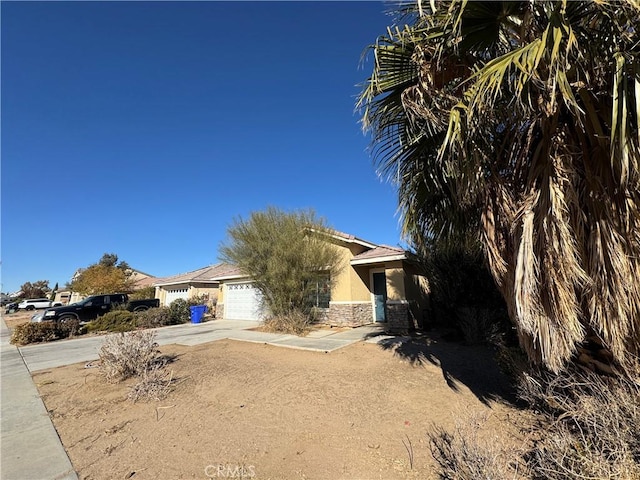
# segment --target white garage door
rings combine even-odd
[[[174,301],[178,299],[188,299],[188,288],[183,288],[179,289],[168,289],[166,295],[165,301],[165,305],[168,306]]]
[[[262,320],[261,302],[262,296],[260,292],[251,282],[245,283],[226,284],[224,300],[225,308],[225,319],[236,320]]]

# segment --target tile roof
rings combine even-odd
[[[238,266],[232,265],[228,265],[229,267],[227,270],[219,272],[215,277],[217,279],[227,279],[239,277],[247,277],[247,275],[242,272]]]
[[[158,278],[150,276],[139,279],[135,283],[135,288],[138,289],[146,287],[151,286],[159,280]]]
[[[189,272],[167,277],[155,279],[154,285],[168,285],[181,283],[198,282],[216,282],[215,278],[227,275],[227,272],[238,269],[233,265],[222,263],[219,264],[211,265]]]

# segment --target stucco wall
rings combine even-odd
[[[211,305],[216,304],[219,297],[219,289],[218,285],[206,284],[192,284],[189,290],[189,298],[192,298],[201,296],[205,296],[207,301],[206,302],[207,305]]]
[[[54,300],[54,302],[59,302],[66,305],[70,303],[70,300],[72,296],[72,292],[68,290],[64,290],[62,291],[57,291]]]
[[[354,269],[350,264],[350,260],[356,255],[363,252],[366,248],[357,244],[339,244],[335,246],[341,251],[342,261],[341,270],[334,282],[331,294],[331,300],[339,302],[350,301],[370,301],[370,293],[368,287],[368,276],[362,274],[362,269]]]
[[[161,305],[166,305],[167,290],[184,289],[188,289],[187,294],[188,299],[203,295],[207,295],[208,297],[207,305],[212,306],[212,304],[216,303],[218,299],[218,285],[213,286],[212,284],[201,284],[197,283],[195,284],[184,283],[165,286],[156,286],[155,297],[159,299]]]
[[[430,290],[428,280],[415,265],[406,264],[404,268],[405,272],[405,288],[407,293],[407,297],[410,301],[409,304],[410,312],[415,322],[417,327],[424,328],[429,320],[426,315],[429,305],[429,296]]]
[[[405,285],[405,273],[402,261],[396,261],[385,264],[385,270],[387,290],[387,299],[391,301],[400,301],[407,300]]]

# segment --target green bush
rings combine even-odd
[[[189,322],[191,317],[190,307],[198,305],[206,305],[207,302],[205,297],[201,296],[197,296],[188,300],[182,299],[178,299],[174,301],[169,305],[170,325],[180,324]]]
[[[124,310],[113,310],[99,317],[88,325],[88,330],[93,332],[97,331],[124,332],[136,329],[135,313]]]
[[[129,300],[135,300],[150,299],[155,298],[155,287],[149,286],[135,291],[129,294]]]
[[[170,321],[169,325],[174,325],[188,322],[190,319],[190,305],[188,301],[183,299],[178,299],[169,304],[169,311]]]
[[[172,324],[172,317],[170,308],[166,307],[161,307],[157,308],[153,308],[143,311],[135,313],[135,323],[138,328],[155,328]]]
[[[79,325],[78,320],[64,322],[49,322],[27,323],[17,325],[13,330],[10,342],[16,345],[26,345],[32,343],[46,342],[70,337],[79,334],[84,333]]]

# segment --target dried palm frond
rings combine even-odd
[[[498,2],[432,1],[412,5],[404,5],[400,13],[414,22],[401,28],[392,28],[372,47],[377,61],[357,105],[363,112],[363,127],[371,132],[379,170],[397,184],[405,234],[418,248],[434,241],[453,242],[466,235],[482,241],[489,266],[505,298],[522,345],[531,360],[558,372],[589,334],[598,336],[620,365],[639,352],[640,260],[640,5],[636,2]]]

